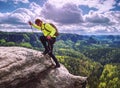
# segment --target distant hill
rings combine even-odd
[[[61,40],[65,41],[69,40],[73,42],[74,43],[76,43],[80,41],[85,45],[96,44],[107,44],[111,47],[120,47],[120,35],[95,35],[97,36],[93,35],[90,36],[86,35],[70,34],[61,33],[60,36],[59,35],[57,39],[58,41]],[[24,42],[29,42],[33,45],[31,46],[35,46],[31,43],[39,40],[39,35],[40,37],[41,33],[28,33],[22,32],[24,33],[19,32],[21,33],[17,32],[16,33],[14,32],[0,32],[0,40],[4,39],[6,42],[13,42],[17,43]]]

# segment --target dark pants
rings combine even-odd
[[[55,62],[57,67],[58,66],[60,65],[56,58],[53,54],[52,52],[53,50],[53,46],[56,40],[56,38],[47,39],[45,36],[40,36],[40,40],[44,47],[46,51],[47,49],[48,51],[49,57],[50,55]]]

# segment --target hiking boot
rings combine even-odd
[[[55,68],[59,68],[61,66],[59,64],[54,67]]]
[[[48,52],[48,50],[46,50],[41,54],[46,55]]]
[[[50,50],[49,49],[48,54],[52,54],[52,51]]]

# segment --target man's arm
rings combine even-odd
[[[36,25],[37,24],[33,24],[30,20],[28,23],[30,23],[28,24],[39,30],[41,30],[41,27]]]

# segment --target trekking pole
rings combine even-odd
[[[31,25],[32,34],[33,33],[33,29]]]
[[[33,34],[34,32],[33,31],[32,24],[31,27],[31,35],[35,35]],[[33,47],[32,45],[32,49],[35,49]]]

